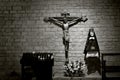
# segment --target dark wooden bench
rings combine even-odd
[[[120,53],[103,53],[102,56],[102,80],[120,80]]]

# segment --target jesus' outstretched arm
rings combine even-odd
[[[62,22],[58,20],[53,17],[47,17],[49,18],[45,18],[44,21],[46,22],[50,22],[62,28],[63,24]]]
[[[86,16],[82,16],[84,17],[79,17],[69,22],[69,28],[76,24],[80,22],[85,22],[89,19],[86,18]]]

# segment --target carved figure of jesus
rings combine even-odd
[[[66,16],[62,18],[64,19],[61,21],[60,20],[55,18],[56,17],[49,17],[44,19],[45,22],[49,22],[48,21],[60,27],[61,29],[62,27],[63,33],[63,43],[65,47],[65,57],[68,62],[68,58],[69,44],[70,40],[69,29],[71,27],[79,22],[83,22],[87,21],[87,20],[86,16],[80,17],[81,18],[78,17],[70,21],[68,20]]]

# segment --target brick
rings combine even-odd
[[[43,21],[44,17],[54,17],[61,16],[60,13],[67,9],[68,12],[70,12],[71,16],[78,17],[82,16],[80,15],[82,14],[86,14],[88,18],[88,21],[84,23],[82,22],[77,24],[70,28],[69,33],[70,31],[70,42],[71,40],[70,47],[69,56],[71,60],[75,60],[80,58],[83,62],[84,61],[84,57],[83,52],[87,38],[89,27],[94,27],[98,41],[101,52],[120,52],[119,48],[120,46],[120,36],[119,17],[120,19],[119,10],[119,4],[120,4],[118,0],[114,1],[114,0],[66,0],[59,1],[61,0],[8,0],[0,0],[0,42],[1,40],[0,47],[1,47],[0,52],[1,52],[0,59],[1,63],[0,65],[4,65],[0,67],[0,76],[3,75],[3,70],[5,70],[4,73],[8,73],[13,69],[20,73],[20,65],[18,65],[20,57],[17,55],[21,56],[23,52],[30,52],[34,51],[43,52],[53,52],[55,57],[55,64],[54,68],[55,76],[63,76],[63,66],[65,58],[64,50],[64,46],[62,43],[62,38],[63,34],[62,29],[53,24],[46,23]],[[10,65],[15,64],[14,69],[9,66],[6,65],[8,64]],[[10,58],[5,63],[6,58]],[[8,55],[4,54],[6,53],[10,55]],[[1,64],[4,63],[6,64]]]

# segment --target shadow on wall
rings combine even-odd
[[[21,47],[20,44],[18,44],[17,40],[20,39],[21,36],[17,34],[21,33],[20,32],[21,28],[21,22],[20,22],[22,18],[26,18],[23,15],[22,11],[24,12],[25,10],[29,10],[29,8],[31,4],[31,0],[30,0],[28,4],[28,0],[20,0],[20,2],[16,1],[12,2],[14,1],[11,2],[11,0],[4,1],[2,0],[3,1],[0,0],[0,75],[1,79],[0,80],[4,80],[3,78],[5,78],[5,80],[18,80],[20,79],[17,79],[18,75],[19,74],[14,71],[12,72],[6,70],[12,70],[11,67],[12,64],[16,64],[17,61],[16,58],[12,58],[17,55],[20,50],[18,49]],[[15,77],[17,78],[15,79],[14,79]],[[8,73],[10,74],[5,74]],[[17,56],[19,56],[18,54]],[[16,28],[17,27],[19,28]],[[3,75],[5,76],[2,76]]]
[[[21,80],[20,74],[15,71],[13,71],[7,74],[1,79],[0,80]]]

